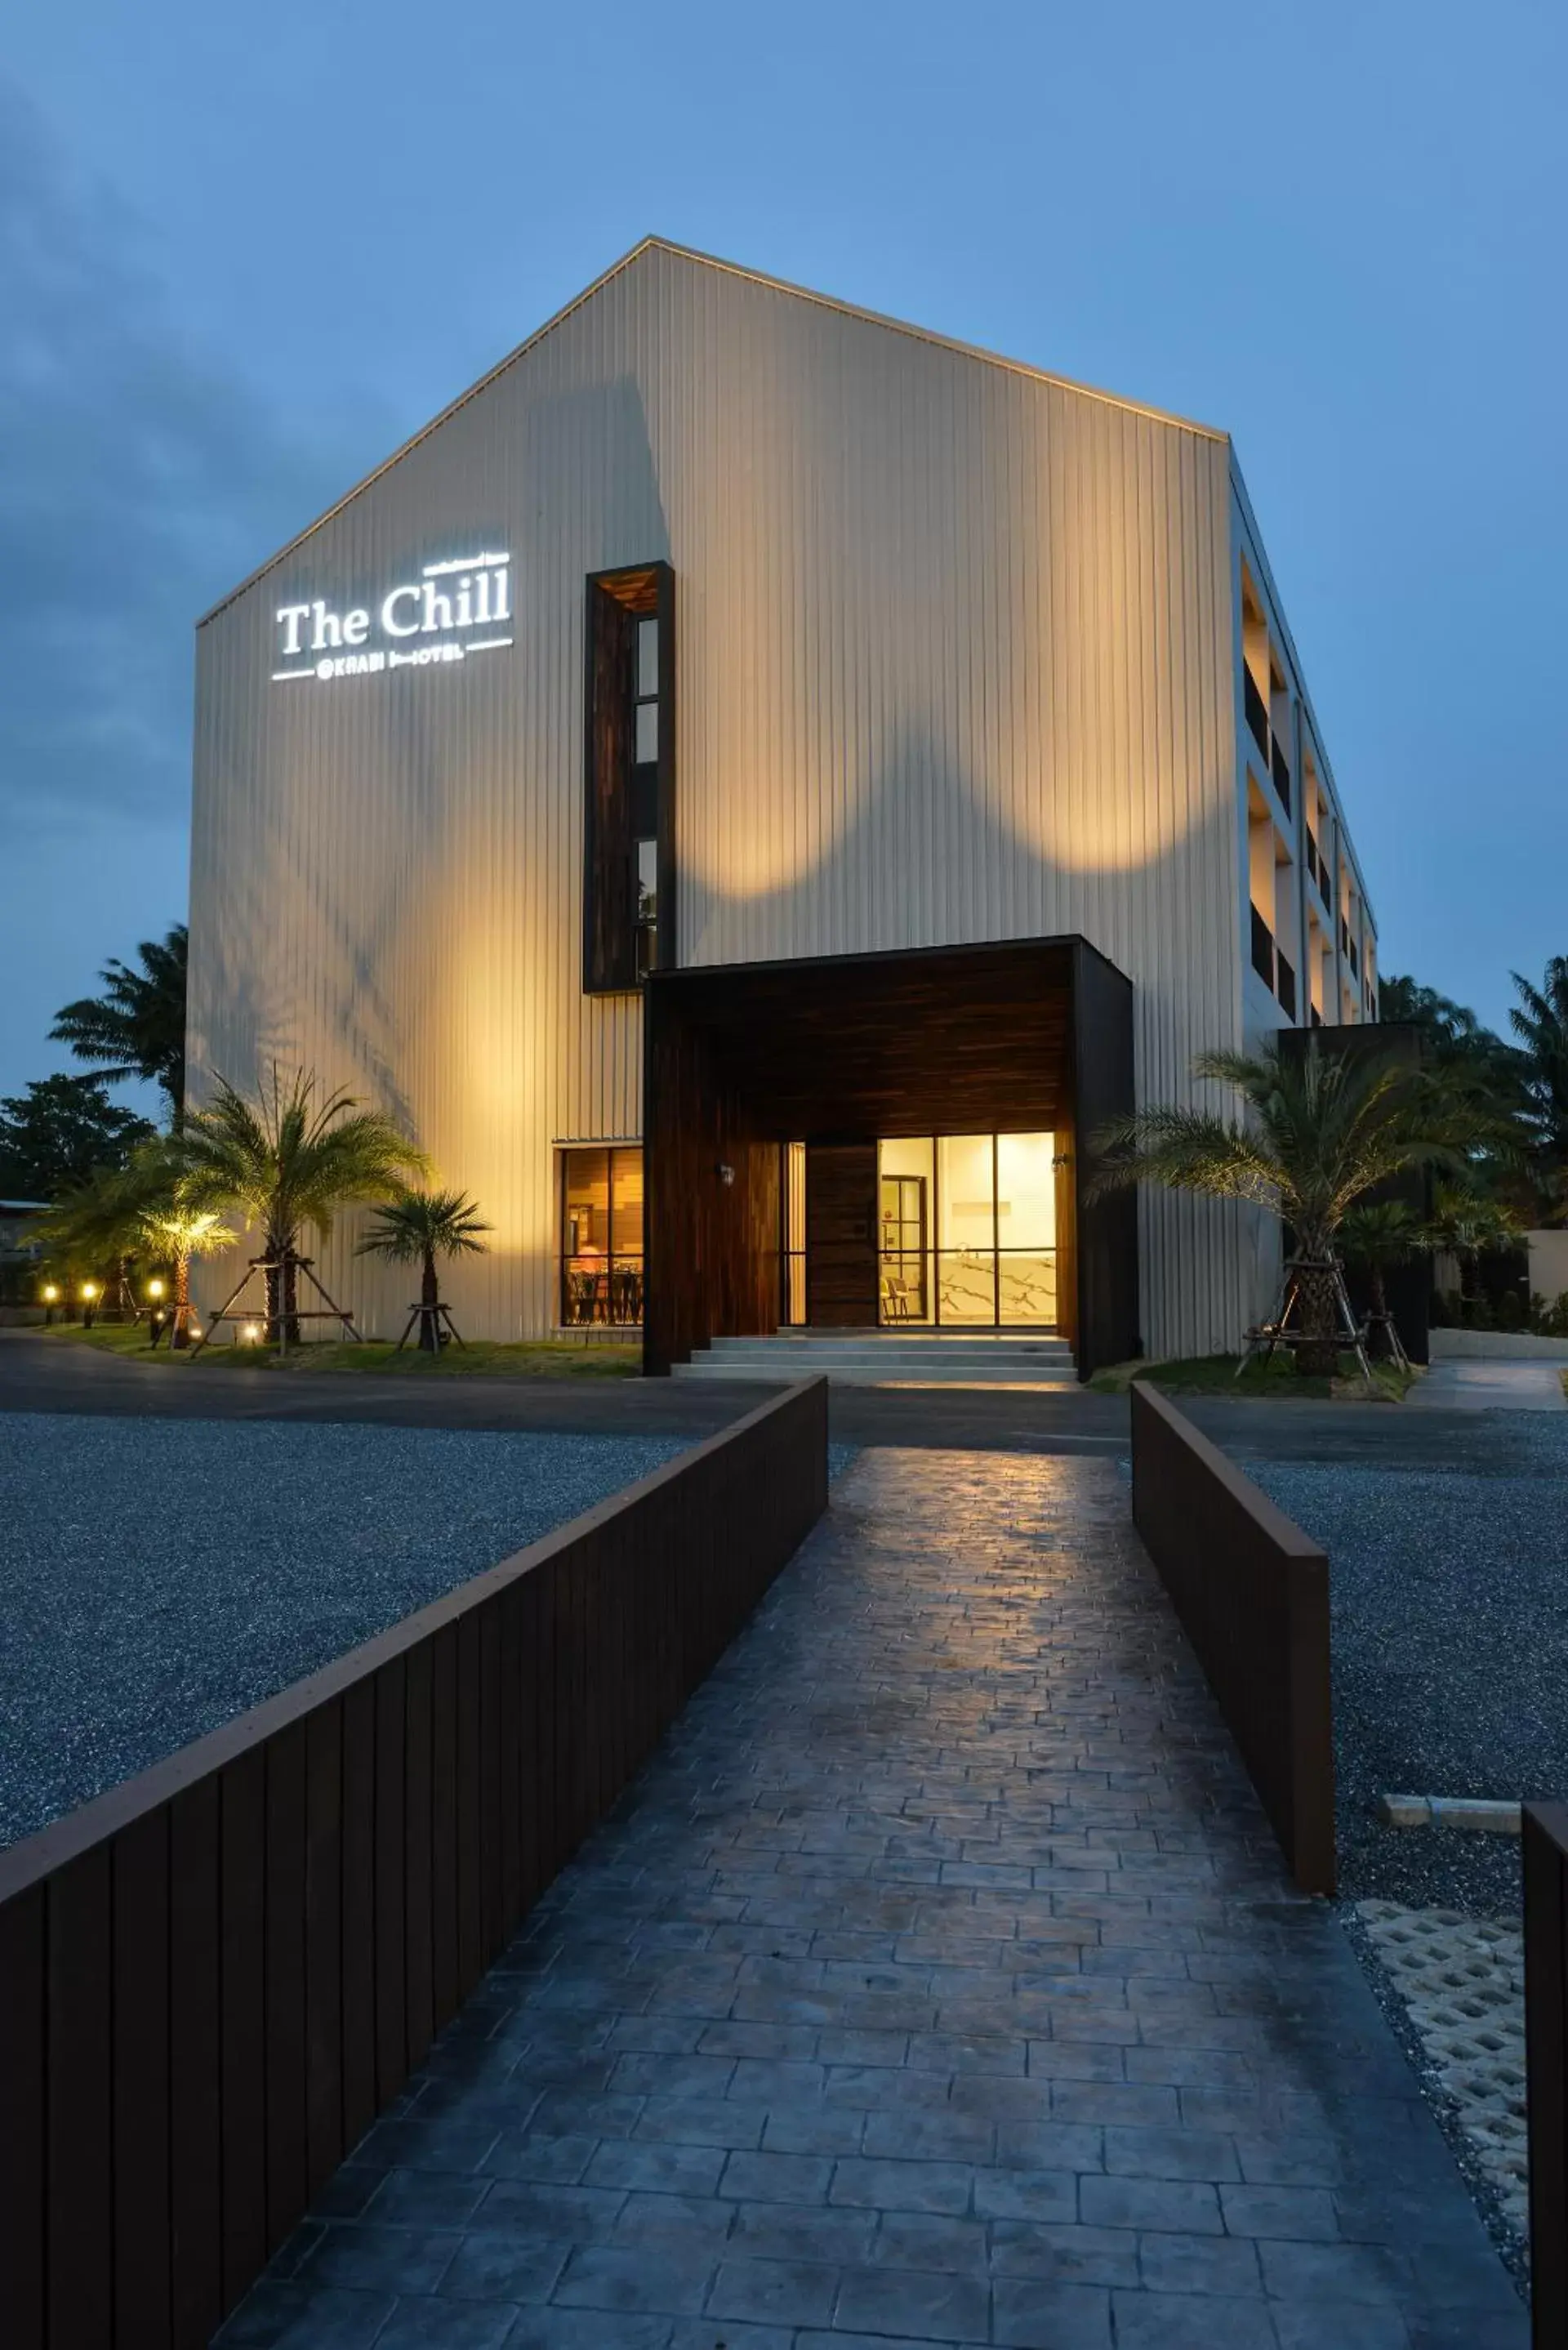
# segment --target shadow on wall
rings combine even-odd
[[[496,1073],[495,1036],[520,1031],[496,1014],[559,986],[546,972],[564,921],[570,927],[571,1016],[586,1016],[576,988],[578,904],[553,906],[559,873],[537,847],[561,832],[548,811],[529,827],[527,794],[508,809],[493,793],[468,806],[464,787],[477,763],[510,765],[531,754],[514,711],[491,699],[461,708],[422,677],[400,681],[397,703],[329,699],[296,705],[262,701],[250,764],[217,785],[225,802],[213,825],[227,851],[213,889],[195,892],[190,1060],[192,1100],[202,1099],[220,1073],[245,1092],[302,1066],[383,1108],[439,1159],[445,1179],[488,1194],[483,1204],[525,1233],[546,1220],[501,1197],[525,1157],[503,1131],[510,1117],[525,1129],[528,1151],[556,1123],[558,1061],[576,1048],[569,1032],[537,1054],[538,1075]],[[640,390],[626,378],[532,403],[519,442],[498,448],[477,414],[461,414],[400,462],[389,490],[410,512],[478,513],[484,536],[499,514],[517,531],[516,599],[557,592],[570,598],[575,665],[551,683],[548,707],[575,709],[579,688],[583,578],[589,571],[669,553],[669,538]],[[489,1296],[483,1317],[517,1327],[554,1291],[553,1238],[452,1274],[454,1298]],[[322,1258],[332,1293],[378,1327],[395,1317],[409,1278],[352,1256],[361,1217],[346,1216]],[[253,1235],[203,1268],[202,1290],[224,1294],[257,1243]],[[569,550],[546,578],[528,563],[530,548]],[[564,776],[580,775],[580,744],[575,737],[559,749]],[[340,541],[330,525],[315,559],[330,565]],[[271,609],[264,586],[251,625]]]
[[[1157,837],[1138,861],[1125,851],[1101,889],[1095,872],[1060,864],[1009,827],[1006,857],[997,857],[999,816],[972,775],[950,757],[923,718],[892,720],[888,757],[857,784],[826,857],[803,862],[765,889],[748,884],[732,894],[712,869],[681,902],[683,962],[713,963],[1080,932],[1134,982],[1137,1097],[1224,1104],[1223,1089],[1190,1077],[1193,1055],[1231,1038],[1220,1005],[1239,1003],[1241,950],[1228,853],[1234,817],[1228,789],[1209,792],[1211,814],[1179,838]],[[1272,1220],[1236,1205],[1145,1190],[1138,1205],[1146,1338],[1157,1352],[1200,1353],[1233,1346],[1272,1281]],[[887,886],[889,869],[916,875],[916,888],[895,896]],[[965,877],[997,875],[987,899]]]

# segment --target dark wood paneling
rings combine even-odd
[[[457,1804],[456,1835],[458,1931],[458,1983],[460,1995],[466,1998],[481,1970],[482,1933],[480,1865],[481,1755],[481,1690],[479,1623],[476,1614],[466,1614],[457,1626]]]
[[[637,622],[633,614],[598,580],[590,578],[587,587],[585,701],[584,897],[584,987],[587,993],[630,990],[637,985],[631,790],[634,743],[634,671]]]
[[[0,1856],[0,2215],[5,2339],[35,2350],[202,2350],[320,2183],[422,2055],[438,1993],[493,1961],[518,1923],[521,1904],[596,1825],[826,1503],[826,1395],[820,1380],[780,1398],[617,1498],[238,1721]],[[412,1997],[429,1947],[429,1997]]]
[[[877,1322],[877,1151],[874,1142],[847,1144],[808,1144],[806,1157],[806,1291],[808,1321],[814,1326],[866,1327]]]
[[[656,568],[656,611],[659,621],[659,710],[657,855],[658,918],[657,967],[674,968],[678,960],[680,879],[677,855],[677,739],[676,580],[672,567],[661,562]]]
[[[777,1319],[780,1168],[776,1140],[758,1135],[753,1107],[737,1087],[722,1077],[711,1037],[685,1017],[678,1002],[658,996],[665,980],[659,975],[649,983],[645,1030],[645,1163],[647,1253],[644,1365],[663,1371],[716,1335],[740,1335],[774,1327]]]
[[[223,2214],[221,2286],[224,2306],[232,2306],[266,2256],[266,2137],[265,1920],[266,1757],[259,1744],[238,1756],[222,1773],[220,1783],[220,2063]]]
[[[1072,1079],[1075,1181],[1072,1246],[1076,1302],[1074,1351],[1081,1378],[1107,1365],[1128,1360],[1141,1351],[1138,1335],[1138,1265],[1137,1196],[1132,1189],[1116,1190],[1096,1201],[1087,1196],[1095,1170],[1094,1137],[1112,1120],[1132,1113],[1136,1106],[1132,983],[1102,956],[1080,940],[1074,949]]]
[[[432,1979],[435,2024],[438,2032],[456,2012],[459,2001],[457,1859],[457,1627],[445,1627],[431,1644],[432,1685]]]
[[[500,1603],[492,1603],[478,1612],[480,1706],[479,1868],[480,1887],[480,1942],[483,1955],[495,1949],[502,1930],[500,1676]]]
[[[646,992],[644,1120],[648,1246],[645,1368],[660,1373],[716,1336],[771,1331],[779,1318],[779,1142],[839,1146],[901,1134],[1052,1130],[1069,1137],[1131,1102],[1131,984],[1079,940],[1026,940],[969,947],[656,972]],[[1086,1211],[1076,1186],[1064,1204],[1070,1290],[1062,1305],[1064,1322],[1084,1322],[1096,1363],[1122,1357],[1137,1325],[1136,1210],[1129,1201]],[[874,1198],[871,1272],[822,1260],[811,1319],[875,1322]],[[717,1168],[735,1170],[722,1207],[716,1205]],[[1088,1089],[1085,1105],[1075,1104],[1075,1058]]]
[[[223,2125],[221,1977],[222,1966],[221,1773],[213,1771],[181,1789],[170,1798],[170,2146],[172,2336],[176,2350],[196,2350],[208,2343],[223,2313],[222,2193]]]
[[[404,1883],[405,1816],[404,1812],[406,1659],[401,1655],[390,1659],[376,1677],[375,1798],[375,1991],[377,2101],[383,2107],[402,2085],[408,2069]]]
[[[114,2335],[161,2350],[171,2341],[169,2179],[170,2115],[168,1814],[161,1809],[132,1823],[112,1846],[113,1956],[113,2056]]]
[[[306,1976],[306,2193],[312,2197],[337,2168],[345,2152],[342,2093],[343,2061],[342,2040],[342,1783],[343,1741],[341,1702],[327,1703],[310,1715],[307,1724],[305,1881]]]
[[[306,2202],[307,2158],[306,2067],[306,1805],[307,1721],[302,1721],[285,1729],[267,1747],[266,1763],[265,1988],[266,2075],[267,2230],[269,2250],[277,2248]]]
[[[678,878],[676,856],[675,577],[670,564],[661,561],[628,569],[590,575],[587,582],[585,636],[585,795],[584,984],[587,993],[628,992],[639,984],[637,958],[634,785],[637,629],[639,618],[658,617],[659,702],[656,827],[659,909],[656,959],[662,967],[674,963],[678,914]]]
[[[409,1654],[406,1682],[405,1800],[405,1991],[409,2064],[417,2064],[429,2046],[435,2029],[433,1979],[433,1928],[432,1644],[425,1644]]]
[[[1568,2339],[1568,1804],[1527,1803],[1522,1807],[1526,2049],[1531,2259],[1532,2340],[1534,2350],[1559,2350]]]
[[[45,2341],[46,2210],[45,2151],[49,2142],[46,2097],[46,1917],[47,1880],[36,1883],[0,1904],[0,2283],[8,2324],[16,2329],[17,2343],[32,2350]]]
[[[375,1941],[375,1834],[376,1695],[374,1680],[367,1677],[344,1690],[342,1713],[343,1887],[341,1918],[343,2006],[343,2095],[345,2147],[350,2152],[372,2123],[376,2110]]]
[[[111,2334],[114,2215],[111,2123],[111,1886],[109,1848],[101,1846],[60,1870],[50,1885],[47,1926],[47,2022],[48,2350],[94,2350]]]
[[[1132,1479],[1134,1520],[1198,1658],[1299,1887],[1308,1894],[1333,1896],[1335,1884],[1335,1809],[1330,1666],[1329,1568],[1327,1557],[1163,1397],[1140,1381],[1132,1388]]]

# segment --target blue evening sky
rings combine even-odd
[[[279,0],[268,12],[180,0],[7,4],[0,55],[0,1093],[65,1062],[45,1037],[55,1007],[183,911],[192,621],[201,610],[649,230],[1232,432],[1380,916],[1384,971],[1411,971],[1501,1023],[1513,969],[1568,950],[1563,847],[1564,245],[1568,12],[1558,0],[1327,0],[1327,5],[620,5],[546,13],[518,0],[434,8],[406,0]]]

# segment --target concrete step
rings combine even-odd
[[[1059,1336],[1039,1333],[885,1332],[851,1330],[835,1334],[794,1331],[738,1338],[721,1338],[674,1371],[678,1378],[779,1382],[822,1375],[841,1385],[1017,1386],[1072,1388],[1077,1384],[1071,1351]]]
[[[794,1354],[817,1356],[835,1354],[909,1354],[914,1356],[992,1356],[1000,1360],[1016,1356],[1067,1356],[1067,1339],[1045,1332],[991,1338],[984,1333],[950,1333],[946,1330],[890,1330],[884,1336],[874,1330],[847,1330],[804,1335],[783,1329],[778,1335],[761,1335],[757,1337],[713,1337],[711,1354]]]
[[[728,1360],[700,1354],[690,1362],[672,1367],[676,1378],[788,1384],[817,1375],[838,1386],[898,1386],[950,1388],[1016,1387],[1069,1391],[1077,1389],[1077,1377],[1069,1366],[1015,1364],[1006,1366],[809,1363],[747,1358]]]

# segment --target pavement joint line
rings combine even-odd
[[[1521,1804],[1511,1800],[1385,1793],[1378,1797],[1378,1815],[1385,1825],[1404,1829],[1442,1826],[1470,1832],[1518,1835],[1521,1833]]]

